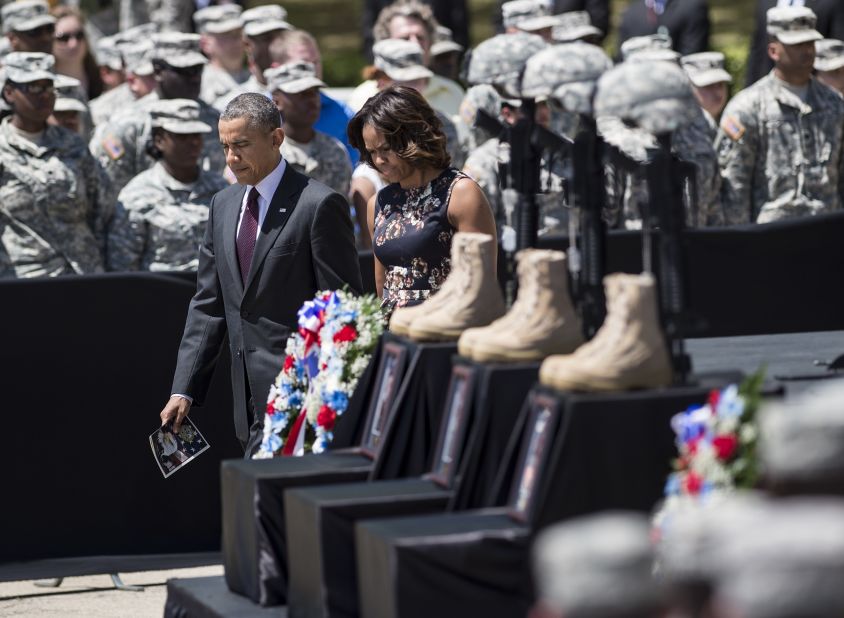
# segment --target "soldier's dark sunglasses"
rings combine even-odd
[[[49,35],[51,38],[55,32],[55,26],[52,24],[47,24],[30,30],[24,31],[18,31],[17,34],[22,35],[28,38],[40,38]]]
[[[30,95],[37,96],[45,94],[54,94],[54,84],[49,84],[23,83],[21,84],[13,82],[7,80],[7,84],[20,91]]]

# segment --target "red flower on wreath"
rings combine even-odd
[[[691,471],[686,477],[685,482],[685,488],[688,493],[694,495],[698,495],[702,487],[703,482],[701,477],[697,474]]]
[[[738,447],[738,438],[733,434],[725,434],[717,437],[713,439],[713,446],[719,459],[725,461],[732,457]]]
[[[323,405],[320,410],[317,416],[317,424],[322,427],[327,431],[333,430],[337,414],[335,410],[326,405]]]
[[[266,413],[270,415],[274,414],[275,410],[273,402],[272,401],[267,403]]]
[[[293,368],[294,364],[294,359],[292,355],[287,355],[284,361],[283,370],[286,372]]]
[[[709,392],[708,400],[708,404],[714,415],[717,408],[718,404],[720,400],[721,393],[717,390],[713,390]]]
[[[349,325],[346,325],[334,335],[334,343],[346,342],[355,341],[358,337],[358,333],[355,328]]]

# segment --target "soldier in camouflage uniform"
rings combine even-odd
[[[647,77],[653,72],[665,76],[668,81],[665,92],[669,98],[670,88],[674,88],[678,96],[688,94],[692,103],[685,112],[689,121],[672,132],[672,151],[682,159],[695,165],[695,196],[690,195],[691,185],[687,186],[687,226],[708,226],[724,224],[724,217],[719,194],[721,183],[717,157],[712,143],[710,125],[695,98],[688,78],[674,69],[679,66],[679,54],[663,46],[669,43],[658,35],[630,39],[625,45],[632,41],[635,45],[623,52],[627,58],[624,64],[631,68],[623,74]],[[644,170],[632,174],[617,167],[609,160],[606,165],[607,189],[607,206],[603,214],[610,227],[638,229],[642,226],[642,213],[646,207],[649,197]],[[598,116],[598,129],[603,138],[633,160],[644,164],[647,160],[647,150],[657,147],[656,138],[647,130],[640,127],[630,127],[618,119]],[[646,47],[649,41],[655,46],[650,49]],[[618,108],[627,112],[622,103]]]
[[[207,7],[194,13],[194,20],[201,37],[200,46],[209,59],[203,74],[200,98],[211,105],[218,99],[249,79],[251,75],[244,62],[245,56],[241,16],[242,8],[234,3]]]
[[[120,0],[120,14],[119,25],[121,31],[150,22],[156,25],[160,31],[190,32],[191,28],[191,19],[196,7],[193,0]]]
[[[229,184],[221,176],[199,169],[198,161],[202,146],[202,135],[211,132],[211,127],[200,120],[200,107],[195,101],[180,99],[158,101],[150,105],[152,140],[148,147],[156,165],[133,178],[119,194],[115,217],[108,236],[107,269],[112,270],[196,270],[198,263],[198,250],[208,217],[210,198]]]
[[[283,158],[297,170],[327,185],[345,197],[349,195],[352,167],[345,148],[339,140],[313,128],[320,114],[320,103],[319,90],[326,85],[317,77],[314,64],[301,61],[295,61],[265,71],[265,78],[274,101],[282,118],[285,137],[280,148]]]
[[[718,122],[729,98],[729,86],[732,81],[732,77],[725,69],[725,56],[719,52],[702,52],[681,57],[681,64],[693,85],[695,96],[704,111],[704,116],[710,127],[710,136],[713,144],[717,134]]]
[[[0,275],[7,277],[31,277],[102,272],[106,238],[106,230],[114,212],[114,202],[108,179],[81,137],[62,127],[48,125],[46,121],[53,109],[53,57],[46,54],[17,52],[8,55],[5,63],[6,79],[2,95],[14,112],[0,123],[0,245],[3,255]]]
[[[146,145],[151,135],[150,104],[163,99],[185,98],[198,101],[202,121],[212,127],[212,131],[205,135],[201,165],[204,170],[222,174],[226,168],[225,157],[219,143],[218,129],[219,113],[215,109],[198,99],[202,71],[207,59],[198,50],[199,35],[175,33],[162,33],[154,37],[154,51],[153,63],[157,84],[156,90],[139,100],[127,111],[114,117],[91,141],[90,148],[106,170],[115,189],[119,192],[134,176],[154,165],[154,160],[146,153]]]
[[[472,153],[483,144],[497,135],[497,134],[481,127],[478,123],[478,111],[483,110],[488,116],[502,120],[500,116],[502,101],[501,97],[493,87],[487,84],[479,84],[468,89],[461,104],[458,117],[455,123],[463,152]]]
[[[836,90],[844,96],[844,41],[833,39],[825,39],[820,41],[816,42],[816,57],[814,65],[818,81]]]
[[[378,42],[373,46],[374,66],[376,70],[375,81],[379,91],[390,85],[397,84],[413,88],[420,93],[424,92],[433,73],[423,63],[423,50],[416,42],[401,39],[385,39]],[[462,149],[456,126],[446,115],[435,109],[435,113],[440,121],[447,140],[447,149],[452,159],[452,166],[461,168],[465,160],[465,153]]]
[[[716,143],[722,171],[725,215],[728,223],[767,222],[793,217],[818,214],[839,209],[844,188],[844,101],[838,93],[818,82],[811,74],[815,57],[814,42],[823,38],[815,29],[816,17],[810,9],[803,7],[785,7],[768,10],[767,27],[770,39],[769,52],[776,65],[770,74],[735,96],[724,111]]]
[[[79,80],[65,75],[57,74],[54,81],[55,101],[53,113],[48,120],[49,123],[64,127],[84,137],[88,131],[89,121],[89,114],[84,91]]]
[[[123,83],[92,100],[89,105],[93,124],[97,126],[103,126],[115,115],[124,111],[141,97],[146,95],[154,89],[154,84],[152,61],[153,49],[151,37],[156,33],[153,25],[147,24],[118,34],[111,37],[120,56],[125,78]]]
[[[249,67],[250,77],[244,82],[220,97],[212,105],[221,112],[225,110],[226,106],[238,95],[246,93],[263,93],[269,96],[264,78],[264,72],[272,66],[273,61],[270,55],[270,45],[282,31],[294,29],[291,25],[285,21],[288,12],[280,6],[275,4],[259,6],[245,11],[241,14],[245,44]]]
[[[5,3],[0,12],[2,16],[2,29],[12,51],[25,52],[52,53],[56,19],[49,12],[49,4],[44,0],[21,0],[14,2]]]

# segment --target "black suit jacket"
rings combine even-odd
[[[708,6],[706,0],[668,0],[662,15],[651,16],[643,0],[633,0],[622,15],[618,35],[619,50],[616,57],[620,59],[620,45],[629,38],[654,34],[663,26],[668,30],[673,41],[673,49],[683,55],[705,51],[709,49],[710,24]]]
[[[258,237],[247,282],[242,284],[236,250],[236,232],[245,186],[234,185],[219,192],[212,198],[206,232],[200,251],[196,293],[191,302],[179,351],[172,392],[192,396],[196,405],[201,405],[227,333],[232,357],[231,374],[236,432],[241,441],[247,441],[249,426],[246,389],[247,380],[257,413],[262,415],[270,385],[281,369],[287,337],[297,329],[297,310],[321,289],[338,289],[347,284],[354,293],[360,293],[362,286],[352,224],[346,200],[326,186],[297,172],[288,164],[270,204]]]
[[[773,62],[769,57],[767,51],[767,10],[777,6],[777,0],[758,0],[755,18],[755,29],[751,42],[746,71],[746,86],[751,85],[769,73],[773,67]],[[826,38],[844,39],[844,0],[805,0],[805,6],[813,10],[817,16],[817,30]]]

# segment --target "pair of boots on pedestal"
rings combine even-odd
[[[604,278],[607,303],[607,317],[593,339],[583,344],[582,326],[569,294],[565,253],[559,251],[528,249],[517,253],[518,296],[510,311],[506,312],[494,269],[496,250],[494,239],[486,234],[460,233],[454,235],[452,247],[452,272],[438,293],[420,305],[395,310],[389,330],[416,340],[458,340],[459,354],[480,362],[527,362],[544,360],[540,370],[540,383],[562,390],[608,391],[667,386],[672,378],[671,362],[659,323],[655,281],[651,275],[612,274]]]

